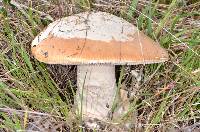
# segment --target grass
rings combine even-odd
[[[53,1],[19,1],[26,6],[22,8],[9,2],[9,0],[3,0],[4,2],[0,8],[0,104],[0,131],[35,130],[45,130],[44,124],[47,126],[46,131],[51,128],[61,132],[66,130],[77,131],[81,130],[78,117],[77,117],[71,104],[73,95],[68,93],[74,93],[76,86],[75,68],[72,66],[67,67],[46,65],[35,60],[30,53],[30,44],[34,37],[46,26],[54,19],[55,19],[87,10],[102,10],[123,17],[135,25],[146,34],[160,43],[163,47],[167,49],[170,56],[170,60],[163,64],[146,65],[144,68],[144,80],[137,91],[127,113],[123,115],[122,122],[124,122],[132,113],[136,112],[137,118],[134,129],[136,131],[157,131],[188,130],[193,130],[199,127],[192,127],[200,123],[200,55],[200,3],[192,0],[188,2],[184,0],[180,1],[176,0],[166,1],[150,1],[134,0],[130,2],[128,0],[120,1],[115,0],[112,4],[96,3],[89,0],[80,0],[75,2],[72,0],[66,1],[65,3]],[[133,78],[129,72],[121,72],[120,81],[125,82],[127,78]],[[134,86],[130,81],[125,85],[129,88]],[[124,66],[131,68],[130,66]]]

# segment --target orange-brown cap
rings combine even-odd
[[[63,64],[67,65],[90,64],[126,64],[130,65],[141,64],[146,64],[163,62],[168,60],[168,54],[164,49],[160,47],[158,43],[154,41],[147,36],[141,32],[133,25],[129,23],[123,19],[105,12],[85,12],[58,20],[52,23],[32,41],[32,53],[37,60],[50,64]]]

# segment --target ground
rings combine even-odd
[[[130,22],[136,26],[147,35],[159,43],[164,48],[168,51],[170,58],[167,62],[160,64],[133,66],[117,66],[116,74],[118,87],[126,92],[134,93],[134,98],[122,100],[121,104],[129,103],[128,112],[124,114],[118,124],[111,124],[99,123],[101,124],[97,131],[125,131],[126,128],[124,124],[130,123],[132,127],[128,127],[128,131],[183,131],[187,132],[192,131],[200,131],[200,31],[200,2],[197,0],[162,0],[158,1],[144,0],[45,0],[1,0],[0,3],[0,131],[38,131],[90,131],[75,113],[75,109],[73,105],[76,88],[76,66],[47,65],[34,59],[30,52],[30,45],[35,36],[54,20],[84,11],[93,10],[105,11],[123,18]],[[135,69],[143,72],[142,77],[139,83],[135,83],[136,78],[133,75]]]

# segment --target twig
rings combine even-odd
[[[47,116],[61,118],[65,118],[63,117],[57,116],[49,114],[39,112],[31,111],[23,110],[19,110],[8,108],[0,108],[0,111],[8,113],[9,111],[9,113],[22,114],[26,113],[36,115],[43,116]]]

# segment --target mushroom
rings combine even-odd
[[[89,119],[96,119],[104,121],[108,120],[108,114],[111,109],[117,90],[115,74],[115,65],[131,65],[144,64],[159,63],[168,60],[168,54],[164,49],[160,47],[158,43],[154,41],[138,30],[135,26],[123,19],[105,12],[83,12],[75,15],[60,19],[52,23],[32,41],[32,55],[38,60],[50,64],[77,65],[77,93],[76,97],[78,110],[81,111],[84,120]]]

